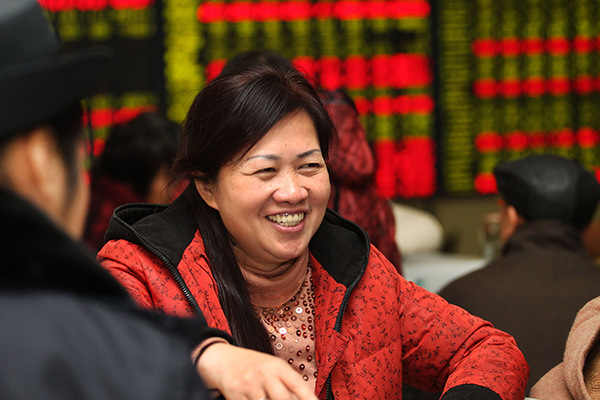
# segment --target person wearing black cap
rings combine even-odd
[[[544,374],[562,360],[564,345],[575,316],[581,307],[600,293],[600,270],[586,252],[581,237],[582,230],[590,223],[600,199],[600,186],[593,174],[575,161],[552,155],[535,155],[513,161],[500,163],[493,169],[501,199],[501,235],[503,242],[501,256],[484,268],[452,282],[439,293],[445,299],[493,323],[495,327],[513,335],[531,367],[531,374],[527,390]]]
[[[209,399],[208,394],[190,359],[192,348],[205,338],[218,333],[201,329],[196,321],[176,320],[138,309],[125,291],[74,238],[81,234],[87,205],[87,190],[82,171],[84,152],[81,99],[95,92],[107,83],[111,60],[110,53],[105,50],[88,50],[68,55],[59,53],[59,42],[36,0],[1,0],[0,5],[0,222],[0,357],[2,364],[0,375],[0,399]]]

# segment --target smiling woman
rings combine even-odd
[[[255,269],[269,274],[300,258],[304,267],[308,260],[308,244],[323,219],[329,195],[329,182],[327,170],[313,123],[304,110],[289,114],[271,128],[264,137],[255,144],[240,161],[223,166],[217,181],[212,184],[196,181],[196,187],[204,200],[209,206],[218,211],[235,245],[236,258],[242,269]],[[284,294],[279,304],[291,297]]]
[[[256,65],[219,76],[198,94],[189,111],[173,169],[190,181],[188,188],[171,206],[126,205],[117,210],[107,234],[108,242],[99,254],[100,261],[130,292],[139,304],[170,314],[204,318],[209,326],[231,333],[240,347],[215,342],[201,343],[196,355],[198,371],[207,383],[221,392],[227,399],[316,399],[358,399],[401,398],[403,381],[417,388],[444,392],[442,399],[522,399],[529,369],[512,337],[404,279],[390,262],[369,242],[368,235],[358,226],[326,208],[330,193],[327,156],[334,132],[327,113],[310,83],[293,68]]]

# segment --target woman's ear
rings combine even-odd
[[[195,185],[198,192],[205,202],[212,208],[218,210],[218,205],[215,198],[212,185],[211,185],[200,180],[195,180]]]

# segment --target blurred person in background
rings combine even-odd
[[[103,152],[93,160],[90,173],[91,181],[91,201],[86,223],[84,239],[92,251],[97,252],[104,243],[104,236],[114,209],[120,205],[128,203],[168,203],[179,194],[170,171],[171,165],[176,152],[178,136],[180,131],[179,125],[154,112],[146,112],[138,115],[126,123],[114,126],[108,135]]]
[[[594,175],[576,161],[552,155],[535,155],[512,161],[500,163],[493,169],[501,199],[500,222],[500,234],[503,244],[500,257],[483,268],[451,282],[439,293],[445,299],[490,322],[496,327],[513,335],[531,367],[531,376],[528,389],[545,373],[561,361],[565,342],[577,311],[600,293],[600,270],[586,252],[582,239],[582,231],[590,222],[600,198],[600,187]]]
[[[600,267],[600,218],[596,217],[588,226],[583,232],[583,239],[584,245],[589,254],[596,262]]]
[[[396,241],[396,233],[395,218],[390,202],[378,194],[375,181],[376,160],[367,140],[366,134],[354,102],[342,88],[337,90],[322,92],[321,96],[338,134],[338,139],[332,146],[329,157],[329,168],[331,184],[331,194],[328,207],[338,212],[344,217],[358,224],[367,232],[371,241],[392,263],[401,274],[401,259],[400,250]]]

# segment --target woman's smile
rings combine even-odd
[[[300,212],[298,213],[285,213],[267,216],[267,219],[283,227],[293,227],[299,225],[304,219],[306,213]]]

